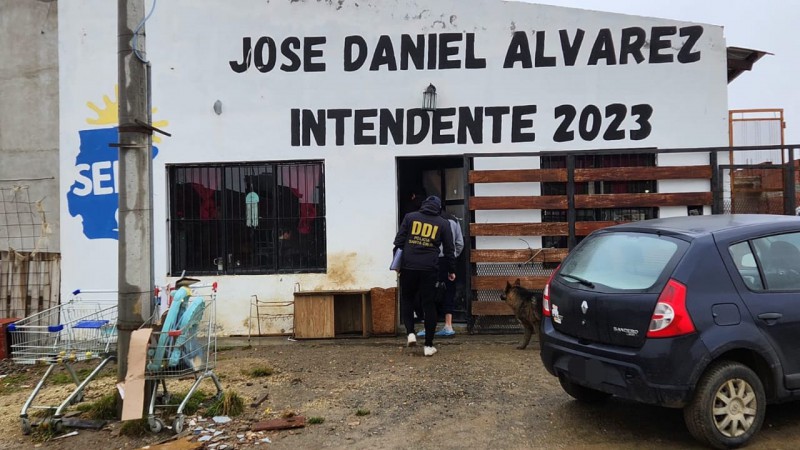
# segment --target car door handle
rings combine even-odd
[[[774,321],[782,318],[782,314],[772,312],[774,313],[763,313],[758,315],[758,318],[767,321]]]

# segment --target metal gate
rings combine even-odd
[[[795,183],[791,179],[792,170],[788,175],[784,165],[776,164],[759,164],[757,165],[726,165],[720,166],[721,179],[726,190],[722,214],[796,214],[792,207],[786,194],[789,189],[788,184]]]

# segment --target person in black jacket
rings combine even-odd
[[[414,327],[414,307],[415,297],[419,293],[424,312],[426,333],[425,338],[424,356],[431,356],[438,350],[432,345],[437,323],[437,312],[435,300],[435,291],[438,280],[439,264],[439,249],[442,244],[445,257],[443,262],[447,264],[448,278],[451,282],[455,280],[454,242],[450,225],[447,219],[441,217],[442,203],[438,197],[430,196],[424,201],[418,211],[409,213],[404,217],[394,241],[394,251],[403,250],[400,274],[401,306],[401,318],[406,329],[408,346],[416,346],[416,337]]]

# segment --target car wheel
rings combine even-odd
[[[564,375],[558,376],[560,384],[564,391],[576,400],[587,403],[595,403],[603,401],[610,397],[612,395],[607,393],[590,388],[574,383],[566,378]]]
[[[722,361],[712,365],[702,376],[699,382],[693,399],[684,409],[684,418],[688,429],[695,438],[716,448],[729,448],[745,445],[761,427],[765,415],[766,399],[762,382],[751,369],[740,363],[729,361]]]

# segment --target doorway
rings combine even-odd
[[[406,213],[418,210],[422,202],[427,196],[436,195],[441,199],[445,210],[457,218],[465,237],[468,221],[468,213],[465,209],[465,188],[464,157],[459,155],[450,156],[400,157],[396,159],[397,174],[397,221],[398,227]],[[456,287],[455,308],[453,316],[453,323],[467,323],[466,279],[468,275],[467,242],[465,242],[465,248],[456,261]],[[444,320],[444,314],[439,313],[439,321]]]

